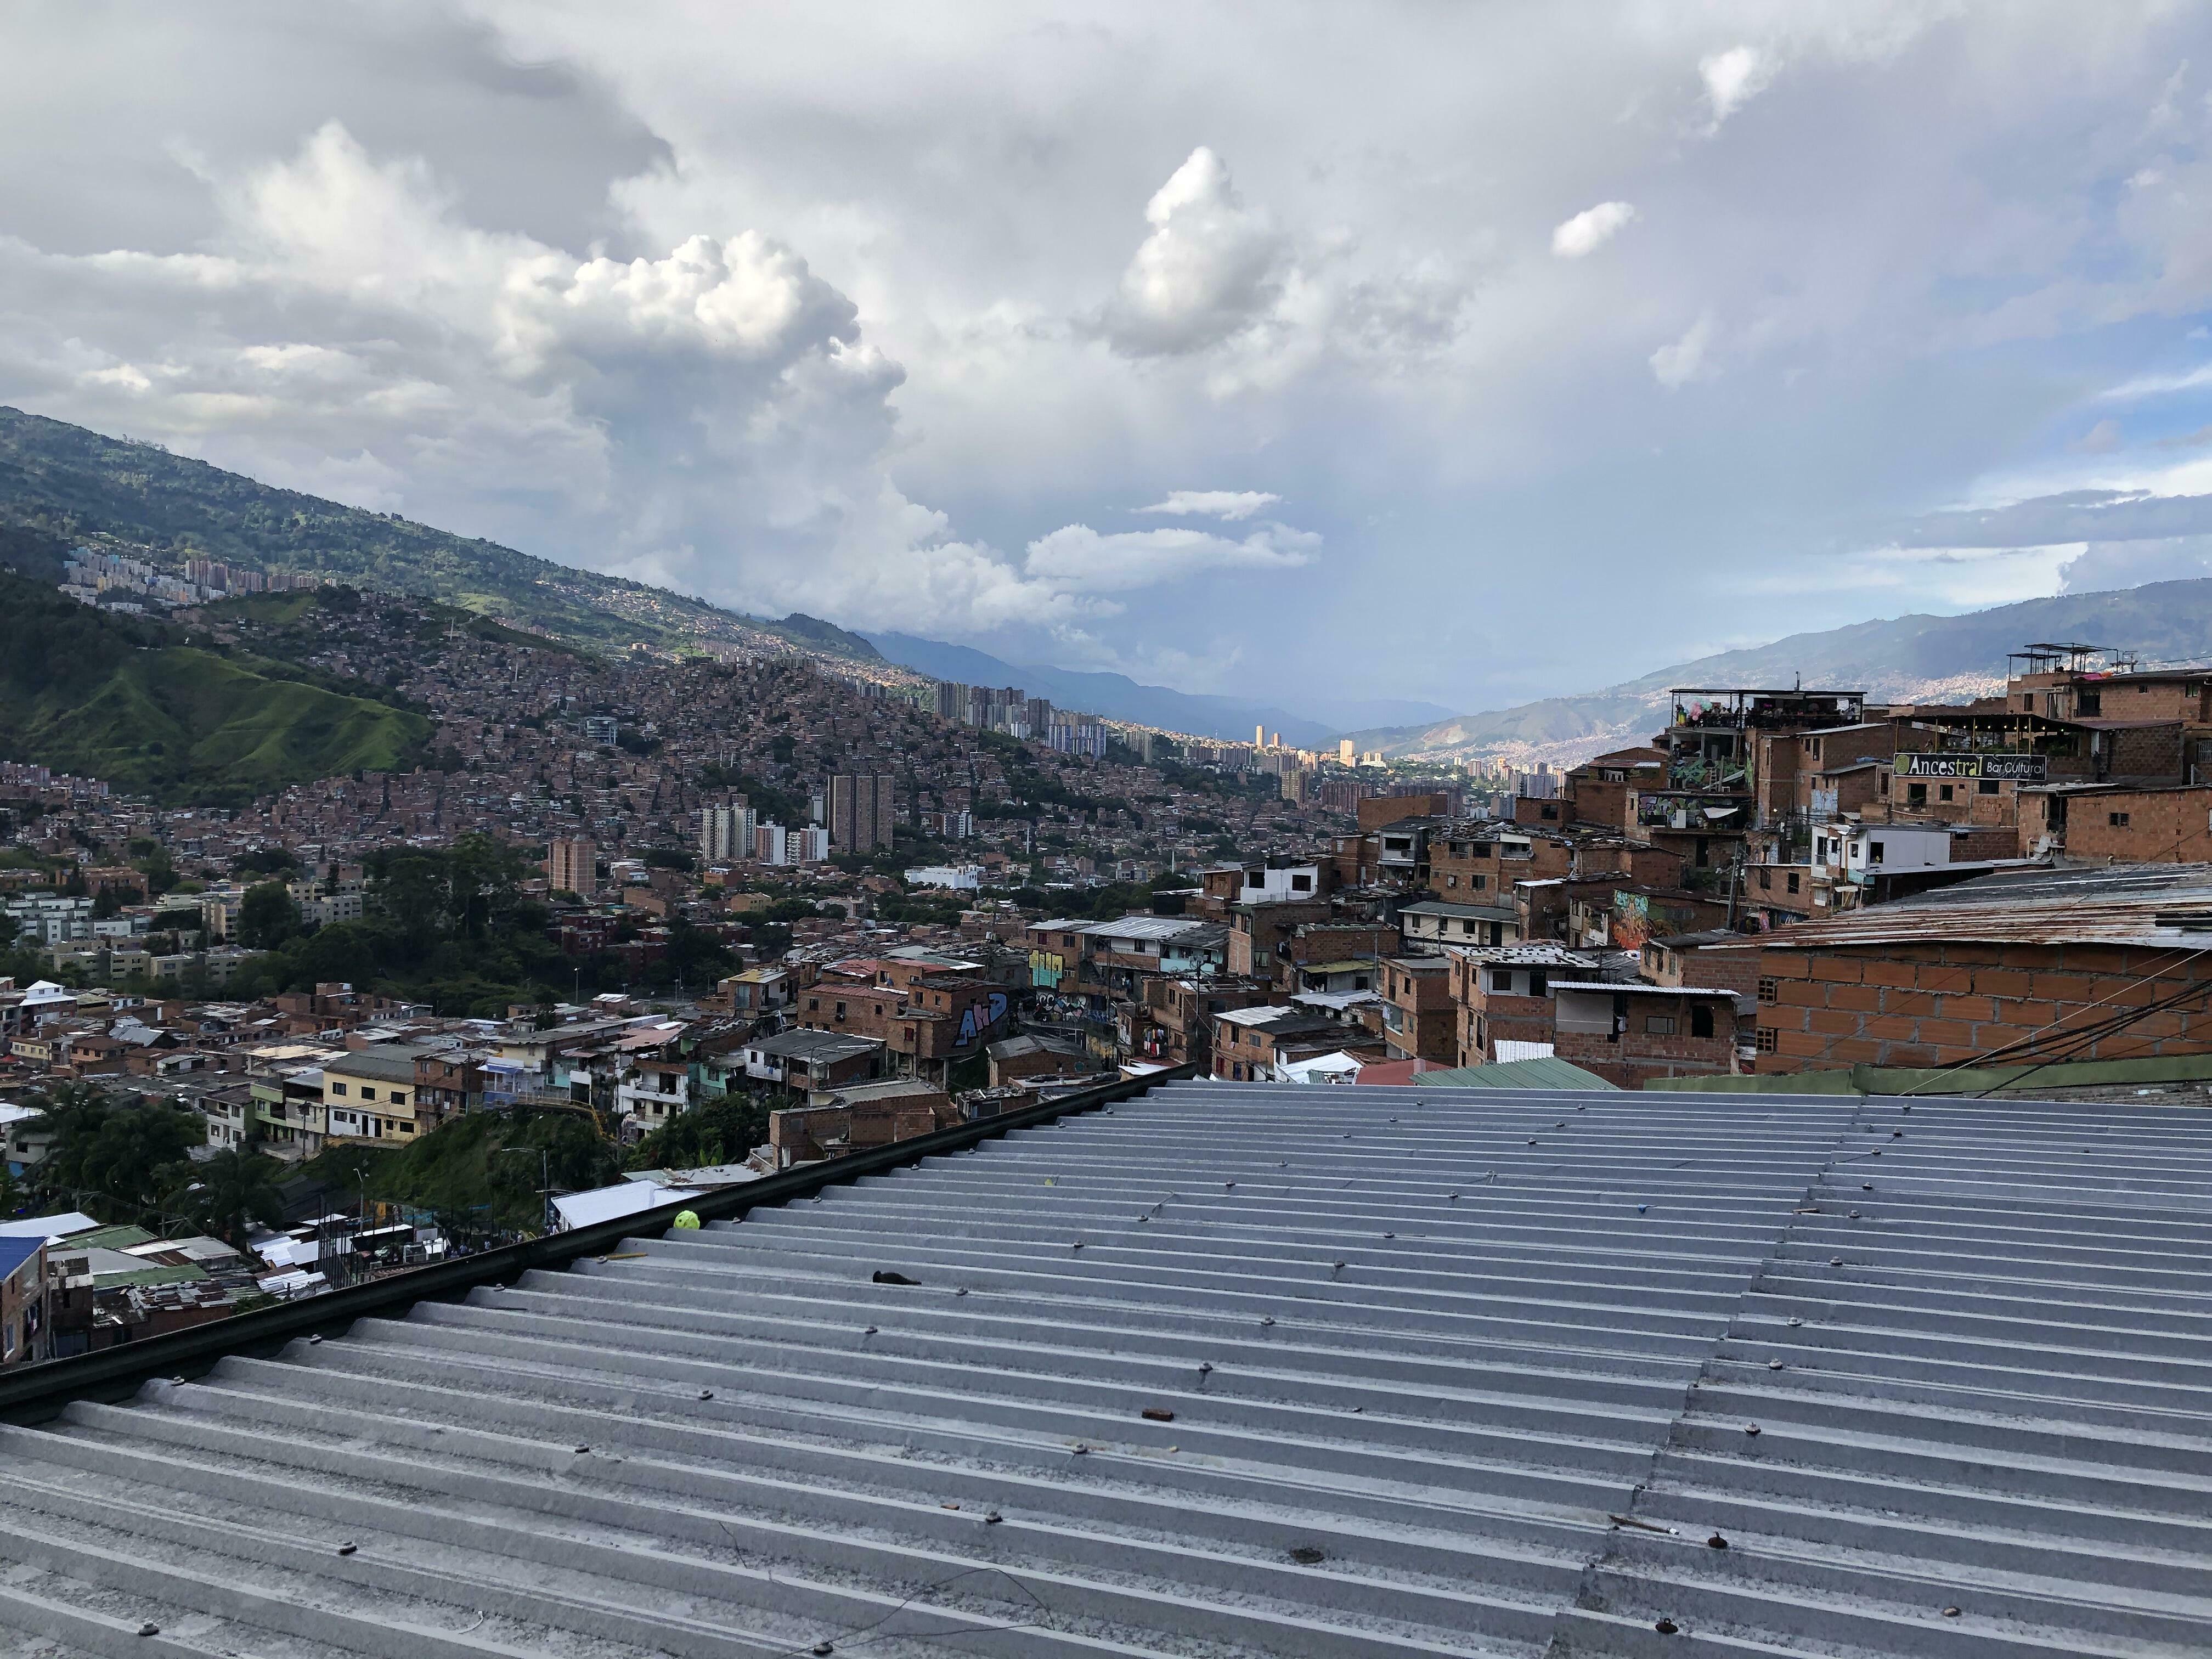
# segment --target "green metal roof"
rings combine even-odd
[[[1410,1080],[1415,1086],[1513,1089],[1617,1090],[1617,1086],[1592,1073],[1552,1055],[1534,1059],[1418,1073]]]
[[[75,1250],[89,1247],[123,1250],[155,1241],[157,1235],[131,1224],[117,1224],[70,1236],[64,1242],[67,1249]]]

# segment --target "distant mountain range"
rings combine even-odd
[[[1564,763],[1650,736],[1668,716],[1670,687],[1770,687],[1791,685],[1865,691],[1872,701],[1935,702],[1961,701],[2002,688],[2008,653],[2034,641],[2079,641],[2135,652],[2148,664],[2212,659],[2212,579],[2194,579],[2119,591],[2059,595],[1951,617],[1915,615],[1790,636],[1772,644],[1724,653],[1673,665],[1604,690],[1426,723],[1372,729],[1352,734],[1358,745],[1396,758],[1528,757]]]

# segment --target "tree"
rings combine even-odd
[[[282,1225],[284,1210],[275,1182],[276,1166],[273,1160],[257,1153],[232,1149],[221,1152],[191,1169],[190,1182],[169,1195],[168,1207],[210,1235],[217,1237],[244,1252],[251,1222],[271,1228]]]
[[[40,1113],[27,1126],[31,1133],[51,1136],[47,1156],[34,1170],[35,1184],[50,1197],[77,1205],[109,1221],[158,1212],[162,1193],[181,1183],[190,1150],[205,1144],[205,1125],[197,1114],[167,1104],[109,1092],[93,1082],[62,1084],[27,1101]]]
[[[754,1147],[767,1141],[769,1108],[764,1100],[744,1095],[733,1095],[705,1102],[649,1133],[630,1152],[626,1165],[634,1170],[696,1168],[743,1160]]]
[[[250,948],[272,949],[300,932],[300,910],[283,882],[271,880],[250,888],[240,900],[240,933],[241,943]]]

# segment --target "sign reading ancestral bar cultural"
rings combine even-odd
[[[2042,755],[2013,752],[1957,753],[1906,752],[1897,753],[1893,770],[1897,777],[2009,781],[2018,782],[2042,783],[2047,781],[2047,757]]]

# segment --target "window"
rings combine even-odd
[[[1771,889],[1771,885],[1772,872],[1769,869],[1762,866],[1758,872],[1759,885],[1763,889]]]
[[[1546,973],[1541,969],[1531,971],[1528,976],[1528,995],[1541,998],[1547,994],[1547,982]]]
[[[1868,861],[1871,864],[1880,864],[1884,861],[1885,846],[1883,842],[1877,841],[1868,843]]]
[[[1463,918],[1462,923],[1463,933],[1469,936],[1477,935],[1479,929],[1479,925],[1476,920]]]
[[[363,1086],[361,1091],[361,1097],[364,1102],[374,1103],[377,1098],[376,1091],[372,1087]]]
[[[2130,814],[2127,812],[2112,812],[2107,815],[2110,827],[2128,827],[2130,821]]]
[[[1647,1015],[1644,1021],[1644,1030],[1647,1035],[1670,1036],[1675,1034],[1676,1020],[1672,1015]]]
[[[1908,805],[1924,805],[1928,798],[1926,783],[1914,782],[1908,785]]]
[[[1697,1004],[1691,1007],[1691,1036],[1698,1038],[1711,1038],[1715,1034],[1713,1010],[1709,1005]]]
[[[408,1104],[407,1094],[403,1091],[395,1090],[390,1092],[389,1098],[392,1103],[401,1105]]]
[[[1793,872],[1787,874],[1786,880],[1786,890],[1788,893],[1794,894],[1800,892],[1802,881],[1800,873]]]
[[[1493,969],[1489,975],[1489,988],[1492,992],[1507,993],[1512,989],[1512,975],[1509,970]]]
[[[1776,1051],[1778,1032],[1775,1027],[1760,1026],[1756,1030],[1754,1045],[1756,1051],[1762,1053],[1772,1053]]]
[[[1946,802],[1953,800],[1954,786],[1946,783],[1939,786],[1939,799]]]
[[[841,1001],[835,1005],[834,1015],[835,1018],[842,1019],[847,1017],[847,1005]]]
[[[1292,890],[1302,892],[1310,891],[1312,888],[1312,878],[1304,874],[1297,874],[1291,878],[1291,884]]]
[[[1996,780],[1984,780],[1979,781],[1977,787],[1978,794],[1988,796],[1993,796],[2000,793],[2000,784]]]
[[[1540,808],[1540,818],[1547,821],[1556,821],[1559,816],[1557,805],[1547,804]]]
[[[1455,874],[1447,874],[1446,878],[1446,885],[1448,889],[1456,888],[1459,884],[1459,877]]]
[[[348,1095],[348,1086],[343,1082],[332,1081],[330,1085],[331,1093],[335,1096],[343,1097]]]
[[[1758,980],[1756,990],[1757,1000],[1760,1004],[1774,1005],[1778,1000],[1778,981],[1772,977],[1762,977]]]

